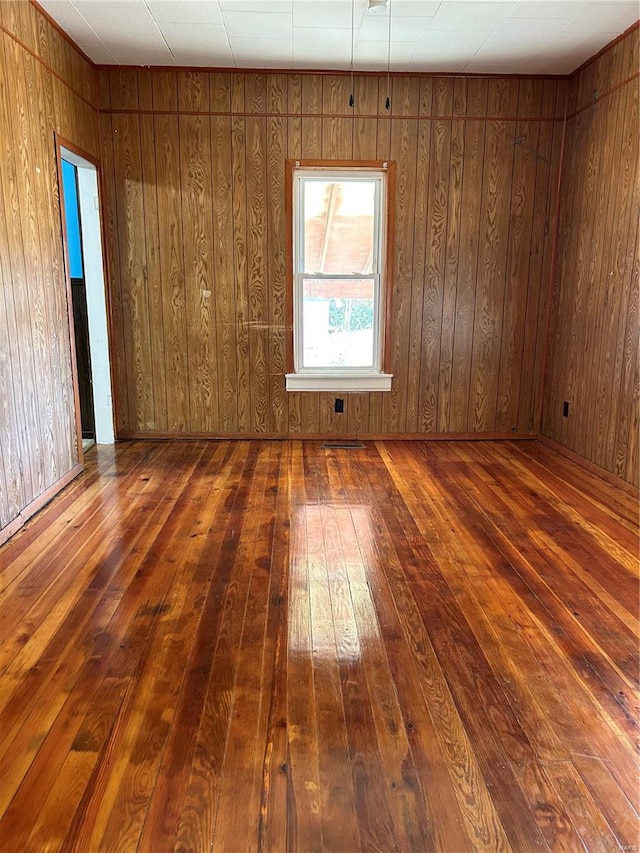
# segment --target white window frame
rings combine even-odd
[[[324,163],[311,165],[295,160],[291,175],[291,216],[292,240],[290,260],[291,264],[293,323],[293,372],[286,374],[286,389],[290,391],[391,391],[392,374],[384,372],[384,357],[387,292],[387,254],[389,250],[388,222],[389,196],[388,163],[357,165]],[[304,236],[303,190],[306,181],[315,180],[332,180],[375,181],[374,237],[373,268],[372,273],[329,274],[305,271],[303,254]],[[302,363],[304,330],[303,317],[303,287],[306,279],[359,281],[374,279],[374,342],[373,363],[372,367],[304,367]]]

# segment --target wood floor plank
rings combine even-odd
[[[179,530],[180,508],[186,509],[185,479],[189,478],[186,464],[173,497],[169,491],[164,500],[164,517],[148,528],[144,542],[139,543],[140,562],[126,560],[127,550],[123,548],[127,577],[121,580],[128,582],[111,618],[103,631],[101,620],[95,626],[89,623],[90,629],[97,630],[98,642],[84,642],[81,677],[71,677],[69,686],[41,692],[34,709],[28,703],[28,717],[20,729],[12,747],[20,757],[20,762],[14,762],[10,749],[4,752],[0,774],[2,791],[9,799],[12,779],[18,781],[23,767],[25,773],[18,792],[12,799],[4,815],[13,843],[17,845],[23,841],[22,833],[32,829],[33,817],[23,805],[40,779],[48,792],[68,751],[72,749],[84,717],[101,693],[103,677],[108,682],[107,705],[118,695],[118,685],[126,693],[138,664],[140,654],[145,652],[146,639],[157,615],[156,608],[148,606],[149,598],[153,600],[167,580],[163,572],[151,573],[148,568],[154,565],[170,537]],[[87,593],[97,595],[101,589],[98,583],[94,592],[89,581]],[[111,598],[117,589],[117,580],[110,586]],[[171,487],[171,480],[165,476],[165,486]],[[191,469],[195,468],[196,460],[190,460]],[[68,658],[62,658],[63,665],[69,663]]]
[[[106,849],[122,844],[130,847],[135,846],[146,811],[141,805],[149,795],[155,778],[155,770],[172,718],[176,695],[180,687],[184,654],[188,650],[192,629],[191,620],[197,609],[197,599],[202,593],[203,582],[194,578],[198,552],[202,547],[206,528],[202,516],[213,508],[207,501],[210,483],[204,478],[199,478],[189,500],[190,511],[195,510],[193,525],[179,559],[175,579],[178,589],[168,603],[143,605],[136,615],[156,613],[145,667],[139,666],[136,689],[126,721],[121,730],[121,742],[116,760],[118,783],[102,845]],[[77,783],[78,776],[91,769],[89,761],[80,762],[74,753],[92,753],[93,719],[85,720],[66,761],[49,795],[64,802],[63,793],[65,787]],[[36,824],[29,840],[34,849],[41,849],[53,834],[53,827],[43,819]],[[212,470],[224,460],[225,446],[220,445],[203,456],[199,464],[206,464]],[[112,799],[107,793],[102,801],[103,808]],[[68,823],[59,821],[65,829]]]
[[[492,667],[483,674],[479,699],[493,709],[491,719],[496,721],[505,748],[517,744],[518,753],[511,752],[513,769],[533,808],[538,801],[547,803],[542,811],[535,811],[536,820],[541,824],[551,849],[563,844],[570,824],[560,802],[552,789],[545,769],[540,764],[538,758],[554,761],[568,759],[561,743],[568,738],[574,749],[585,749],[577,743],[591,716],[580,702],[570,710],[578,716],[578,722],[568,715],[564,696],[571,695],[578,685],[559,682],[565,689],[557,691],[548,683],[547,669],[537,665],[529,649],[519,640],[519,634],[527,632],[530,616],[526,607],[516,611],[516,599],[511,598],[507,611],[497,607],[505,594],[505,587],[493,582],[494,569],[484,570],[475,583],[472,578],[479,573],[474,564],[483,564],[482,552],[476,550],[471,560],[465,560],[465,551],[456,542],[469,540],[462,525],[465,516],[456,506],[468,485],[461,480],[457,488],[445,488],[441,515],[435,519],[435,534],[442,543],[439,561],[450,552],[454,556],[450,566],[457,574],[460,563],[463,569],[460,580],[465,586],[454,585],[455,598],[472,622],[482,650]],[[436,507],[421,489],[419,503],[410,506],[412,513],[419,516],[423,506],[427,520]],[[427,477],[418,478],[416,469],[410,481],[428,484],[435,481],[439,484],[447,475],[439,472],[435,463]],[[504,697],[487,703],[487,691],[496,675]],[[438,452],[431,455],[447,459],[440,469],[456,467],[455,457],[439,446]],[[526,762],[526,773],[520,773],[523,751],[528,739],[534,747]],[[601,729],[607,743],[606,750],[615,749],[616,740],[605,724]],[[515,710],[519,734],[513,739],[513,719],[505,728],[510,706]],[[477,672],[483,659],[477,653],[469,660],[466,669]],[[631,764],[626,763],[622,774],[635,778],[633,759]],[[537,622],[527,636],[537,640],[541,628]],[[449,606],[442,628],[435,633],[439,636],[451,622]],[[541,704],[528,685],[545,694],[545,701]],[[472,530],[481,531],[474,516],[469,523]],[[455,638],[451,643],[463,650],[466,644]],[[557,723],[557,732],[548,724],[547,714]],[[494,557],[490,565],[497,567],[500,561]],[[453,585],[456,576],[448,575],[448,582]],[[403,463],[403,474],[411,470]],[[577,843],[575,831],[572,839]],[[624,759],[624,751],[618,758]]]
[[[218,780],[226,746],[228,718],[235,680],[233,661],[227,666],[227,656],[235,654],[233,633],[227,645],[229,629],[240,631],[243,619],[229,619],[229,612],[234,617],[233,604],[248,579],[232,576],[234,559],[241,546],[245,515],[255,509],[250,502],[251,484],[257,468],[257,447],[250,445],[236,449],[228,483],[221,500],[226,511],[222,519],[213,520],[206,546],[201,556],[201,569],[208,582],[207,593],[197,625],[197,635],[183,683],[175,718],[162,759],[140,842],[142,849],[152,849],[155,844],[169,844],[174,837],[179,836],[182,819],[189,817],[197,819],[195,836],[199,843],[211,835],[214,822]],[[193,798],[198,798],[198,808],[192,808]],[[210,681],[214,665],[217,679]]]
[[[352,772],[352,758],[347,729],[347,719],[342,696],[340,669],[327,570],[320,507],[324,498],[329,501],[331,496],[326,469],[313,453],[305,452],[305,466],[304,485],[306,502],[302,511],[306,532],[314,694],[315,698],[320,804],[323,845],[329,849],[336,849],[342,843],[349,849],[361,850],[357,813],[355,808],[345,808],[347,801],[355,805],[356,797]]]
[[[388,659],[372,592],[368,582],[370,566],[364,562],[361,554],[357,527],[358,509],[349,506],[342,509],[340,516],[340,534],[344,555],[344,569],[347,573],[369,695],[377,742],[385,777],[391,780],[386,789],[395,833],[403,850],[426,850],[426,816],[418,773],[411,753],[402,713]],[[382,591],[376,587],[376,597]],[[347,514],[351,518],[342,520]]]
[[[136,518],[123,528],[120,535],[111,540],[112,553],[94,573],[88,588],[78,596],[68,612],[52,634],[39,639],[39,655],[36,666],[31,667],[18,678],[19,660],[14,657],[4,668],[0,690],[2,697],[0,755],[4,754],[26,714],[35,706],[49,714],[55,704],[46,698],[50,692],[59,697],[66,696],[86,661],[88,647],[98,646],[102,632],[106,632],[110,619],[122,596],[123,578],[117,578],[118,584],[114,584],[120,559],[127,559],[127,573],[136,570],[143,557],[136,559],[136,554],[143,554],[143,537],[158,531],[166,519],[167,502],[152,500],[143,492],[142,500],[147,504],[136,513]],[[165,471],[164,484],[170,488],[171,480]],[[157,489],[157,482],[151,487]]]
[[[353,449],[326,448],[320,441],[235,441],[131,442],[89,452],[85,472],[0,549],[0,845],[2,853],[53,851],[293,851],[513,852],[632,850],[640,842],[637,741],[638,549],[637,500],[538,442],[367,442]]]
[[[55,541],[58,536],[73,522],[77,523],[80,515],[86,512],[93,498],[100,494],[104,487],[104,481],[99,478],[114,462],[112,455],[101,455],[100,461],[86,469],[82,476],[74,481],[48,505],[41,510],[28,527],[24,528],[7,543],[0,554],[0,602],[7,589],[29,566],[33,560]],[[76,503],[81,493],[81,503]]]
[[[583,624],[572,627],[557,624],[562,608],[555,602],[556,596],[549,586],[544,592],[536,584],[536,579],[522,575],[522,557],[512,552],[506,560],[494,555],[491,571],[485,573],[485,583],[475,591],[478,598],[486,597],[485,610],[491,612],[496,602],[504,599],[506,588],[497,580],[501,575],[507,582],[510,590],[508,607],[503,608],[505,630],[500,633],[501,643],[511,644],[510,664],[512,677],[515,684],[529,672],[531,684],[537,683],[536,696],[531,693],[527,706],[534,716],[529,723],[529,732],[546,733],[544,749],[551,748],[556,754],[547,754],[547,760],[562,760],[562,750],[568,748],[585,752],[584,732],[588,730],[591,713],[596,712],[604,723],[599,729],[599,751],[613,765],[616,776],[632,800],[636,795],[628,780],[637,778],[637,767],[632,751],[621,746],[619,739],[632,736],[637,732],[637,720],[631,718],[625,706],[629,699],[629,689],[625,686],[622,695],[610,690],[607,694],[591,672],[607,665],[606,657],[602,653],[590,654],[576,647]],[[469,506],[467,487],[470,481],[462,478],[457,467],[459,488],[455,502]],[[485,491],[481,502],[476,500],[472,513],[474,526],[489,529],[486,524],[478,523],[478,516],[484,516]],[[568,709],[564,697],[568,694],[582,697]],[[515,616],[520,630],[515,634],[509,626]],[[573,614],[570,597],[566,604],[568,620]],[[525,694],[530,692],[525,682],[519,688]],[[591,558],[587,554],[584,564],[589,565]],[[584,674],[590,680],[588,687],[584,681]]]
[[[529,754],[531,768],[536,771],[536,756],[520,723],[526,709],[514,703],[509,690],[509,659],[502,655],[491,629],[482,624],[488,621],[482,612],[470,612],[467,594],[453,584],[455,579],[445,573],[447,568],[455,570],[458,564],[463,563],[465,573],[473,571],[474,563],[481,555],[477,551],[470,560],[456,544],[455,537],[445,543],[445,550],[440,552],[425,549],[420,565],[430,565],[430,571],[418,572],[408,550],[401,550],[398,554],[408,576],[420,593],[416,597],[422,624],[428,628],[436,656],[454,700],[453,717],[450,727],[456,731],[455,716],[460,714],[465,723],[465,732],[474,748],[466,747],[478,763],[475,779],[475,790],[468,791],[466,805],[476,833],[476,843],[483,849],[496,849],[500,841],[500,822],[492,833],[492,823],[497,817],[484,801],[484,787],[492,778],[493,764],[482,765],[484,744],[492,736],[494,726],[505,751],[501,759],[513,756],[513,746],[517,746],[516,761],[512,760],[512,768],[516,777],[523,754]],[[564,832],[561,807],[552,805],[544,836],[554,850],[557,832]],[[541,799],[548,800],[538,766],[534,785],[530,778],[522,787],[534,803]],[[472,673],[472,683],[458,686],[464,672]],[[386,483],[387,500],[395,502],[399,498]],[[384,471],[381,467],[374,478],[384,489]],[[470,694],[472,707],[470,715],[465,715],[465,701]],[[410,529],[412,519],[408,516],[401,521],[402,528]],[[420,549],[419,539],[414,532],[411,550]],[[447,567],[447,554],[453,548],[456,559]],[[389,457],[385,459],[385,466],[392,471],[395,462]],[[441,536],[445,537],[446,515],[441,521]],[[483,744],[482,749],[470,739],[475,735]],[[394,543],[402,542],[398,531],[393,535]],[[488,718],[481,710],[487,707],[493,710]],[[530,827],[528,837],[535,837],[539,834]],[[398,515],[402,517],[402,505],[398,504]],[[442,744],[447,750],[451,737]],[[446,710],[438,714],[438,721],[446,714]],[[450,532],[461,532],[457,525]],[[449,587],[453,587],[454,596],[450,595]],[[483,768],[489,779],[484,781]],[[442,697],[436,695],[436,701],[442,702]],[[434,552],[438,556],[434,566]],[[467,784],[473,785],[473,776]]]
[[[638,840],[640,817],[611,775],[606,766],[600,759],[594,756],[573,754],[572,760],[581,778],[591,793],[608,824],[611,828],[620,847],[625,848],[633,847]]]
[[[274,576],[270,601],[271,605],[267,627],[267,637],[273,638],[273,681],[270,696],[265,698],[265,705],[269,704],[262,771],[263,777],[259,823],[258,848],[275,852],[283,846],[283,839],[287,838],[287,844],[290,848],[295,808],[287,809],[288,795],[293,791],[290,769],[292,765],[287,734],[288,677],[291,663],[295,664],[296,655],[289,656],[288,632],[291,613],[292,621],[300,612],[308,618],[308,608],[291,605],[293,573],[289,576],[289,552],[297,550],[287,510],[300,483],[293,482],[296,466],[295,459],[301,449],[288,444],[283,447],[282,469],[284,482],[278,492],[271,558],[271,572]],[[307,843],[305,849],[317,849],[313,843]],[[315,810],[315,827],[319,826],[318,814]],[[303,677],[296,683],[307,684]],[[314,765],[317,778],[317,754]],[[293,684],[297,680],[293,672]],[[314,822],[310,821],[307,825],[314,826]]]
[[[324,847],[320,804],[321,796],[317,730],[317,715],[313,663],[313,647],[307,530],[305,506],[305,489],[303,445],[297,441],[292,448],[291,481],[292,514],[291,519],[291,545],[287,631],[287,668],[284,687],[286,692],[283,723],[287,742],[283,746],[283,762],[279,765],[280,777],[286,777],[287,795],[285,801],[285,832],[288,847],[320,852]],[[282,833],[279,839],[273,837],[267,849],[277,850],[282,841]],[[298,814],[308,816],[306,820],[297,820]]]
[[[369,694],[360,639],[353,606],[351,589],[340,541],[340,524],[335,516],[340,507],[326,505],[319,508],[318,519],[322,532],[325,558],[324,562],[338,662],[346,730],[361,846],[364,851],[379,845],[388,850],[400,850],[400,837],[394,832],[372,709],[372,702]]]
[[[232,710],[216,811],[214,833],[222,849],[249,849],[258,832],[263,753],[261,749],[265,736],[262,704],[265,699],[263,681],[267,680],[266,693],[270,693],[270,672],[263,672],[263,660],[271,658],[271,650],[266,644],[266,627],[270,593],[270,553],[279,463],[273,468],[267,446],[257,469],[255,482],[256,492],[262,499],[261,505],[256,506],[250,531],[252,541],[237,555],[243,564],[239,567],[243,575],[247,574],[246,567],[251,567],[249,574],[250,581],[244,604],[244,623],[238,652],[234,702]],[[242,767],[242,775],[228,769]]]

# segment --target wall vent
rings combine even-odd
[[[351,442],[325,442],[322,446],[323,449],[361,449],[366,447],[363,443]]]

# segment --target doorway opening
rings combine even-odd
[[[79,452],[88,449],[93,443],[110,444],[114,442],[113,411],[106,300],[97,169],[96,165],[58,141],[60,163],[61,207],[65,226],[63,230],[68,268],[76,360],[76,385],[79,410]]]

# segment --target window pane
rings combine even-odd
[[[367,274],[373,272],[375,181],[309,180],[304,181],[303,187],[304,197],[304,272],[311,273]]]
[[[308,368],[333,367],[374,367],[374,280],[335,281],[324,279],[308,279],[303,282],[303,366]]]

